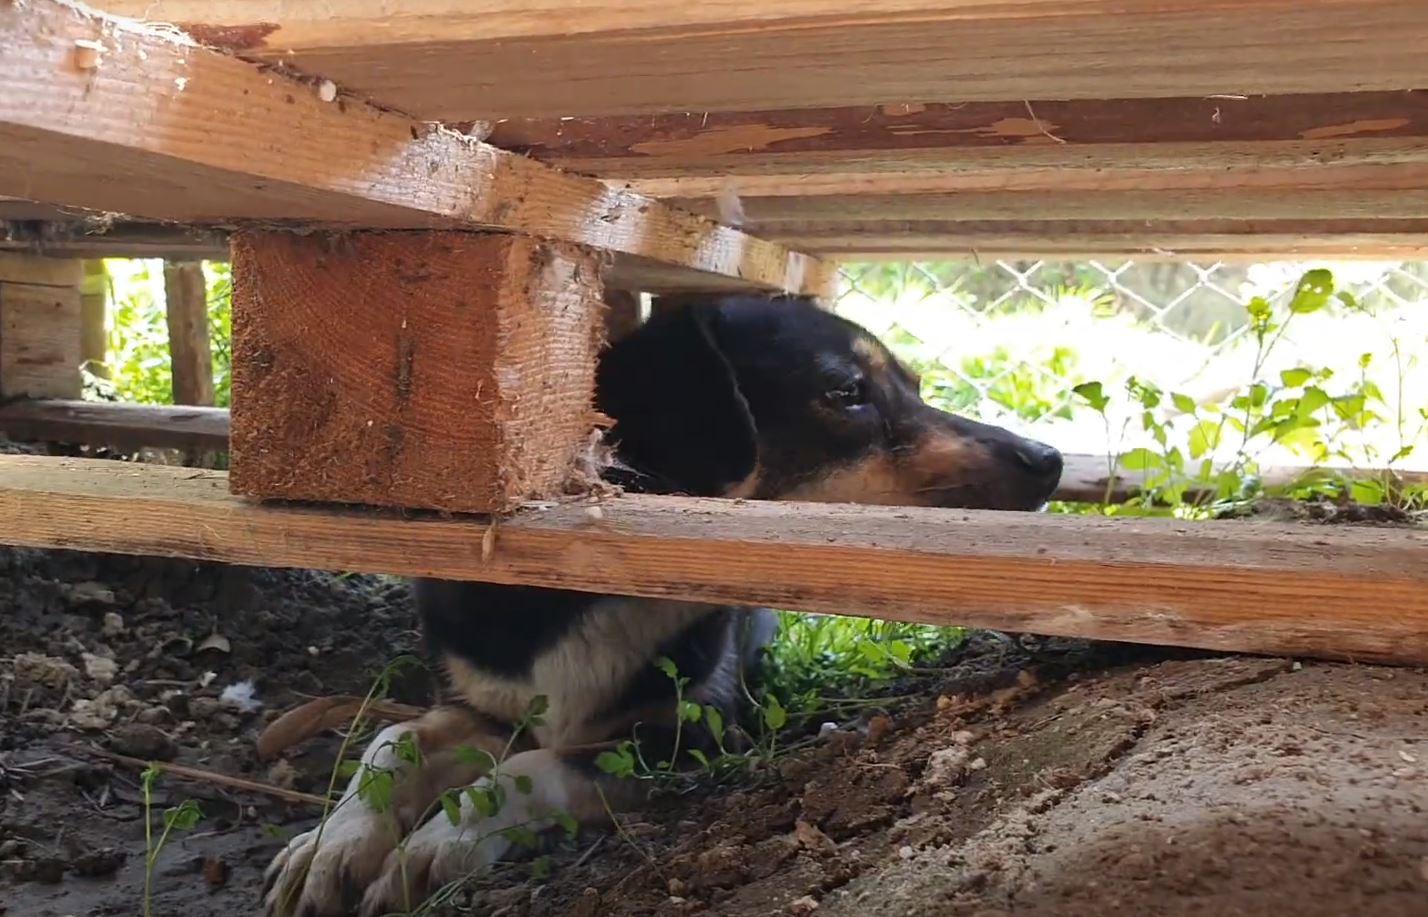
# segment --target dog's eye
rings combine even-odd
[[[845,408],[851,408],[866,404],[868,399],[866,381],[862,378],[857,378],[828,391],[825,395],[826,399],[833,404]]]

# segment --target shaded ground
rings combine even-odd
[[[554,851],[551,878],[531,883],[528,862],[503,867],[478,894],[474,913],[520,915],[1028,915],[1181,914],[1428,915],[1428,677],[1419,671],[1250,659],[1181,658],[1119,647],[1053,642],[1034,646],[986,635],[970,643],[941,673],[897,689],[917,699],[830,732],[743,789],[661,798],[611,836],[589,835]],[[253,740],[267,719],[310,696],[364,692],[376,668],[417,643],[404,584],[382,578],[218,567],[179,562],[0,549],[0,911],[10,917],[140,913],[144,872],[143,810],[137,769],[95,757],[87,749],[160,757],[309,792],[323,792],[336,744],[330,739],[308,743],[276,765],[256,761]],[[155,915],[252,914],[261,870],[286,836],[312,819],[310,807],[167,776],[158,784],[156,810],[196,799],[207,817],[163,852],[154,874]],[[259,709],[247,713],[220,699],[226,688],[251,679]],[[423,703],[428,687],[419,675],[394,685],[395,700]]]

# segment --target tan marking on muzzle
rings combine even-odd
[[[879,505],[941,505],[943,492],[949,489],[988,483],[990,474],[989,459],[985,449],[971,441],[940,433],[926,436],[913,447],[897,454],[880,452],[807,481],[776,497],[781,500]]]

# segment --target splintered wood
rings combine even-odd
[[[468,512],[506,512],[526,500],[554,497],[571,483],[572,467],[590,441],[595,360],[601,336],[601,287],[597,258],[582,250],[515,237],[450,232],[316,235],[246,232],[233,239],[234,358],[231,467],[233,492],[258,497],[371,504]]]

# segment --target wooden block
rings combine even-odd
[[[453,232],[314,235],[244,232],[233,237],[234,341],[231,455],[234,492],[258,497],[362,503],[471,512],[505,512],[530,499],[552,498],[568,484],[573,463],[590,440],[595,359],[601,337],[601,284],[596,256],[581,249],[516,237]]]
[[[229,411],[221,408],[71,400],[17,400],[0,406],[0,431],[13,440],[99,446],[133,452],[146,447],[176,449],[192,452],[222,452],[228,449]]]
[[[0,251],[0,283],[13,283],[71,288],[80,286],[84,278],[82,261],[70,258],[43,257],[15,252]]]
[[[230,495],[224,474],[164,466],[0,455],[0,543],[181,557],[233,563],[391,573],[719,603],[737,603],[1032,633],[1358,661],[1428,664],[1428,538],[1417,528],[1293,525],[1251,521],[1202,522],[923,508],[780,503],[627,495],[602,501],[598,520],[577,503],[521,512],[492,529],[483,519],[439,519],[427,514],[257,505]]]
[[[80,371],[80,290],[78,286],[55,286],[26,283],[0,283],[0,398],[23,396],[50,398],[79,398],[82,386]],[[72,262],[78,277],[79,262]],[[33,258],[33,262],[51,259]]]

